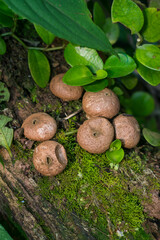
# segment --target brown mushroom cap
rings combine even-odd
[[[93,117],[102,116],[110,119],[117,115],[120,109],[120,103],[118,98],[115,93],[111,90],[107,88],[106,88],[101,91],[97,92],[86,92],[83,97],[82,104],[82,106],[87,115],[88,115],[91,117]]]
[[[24,134],[26,138],[36,141],[43,141],[51,139],[55,134],[57,129],[57,125],[55,120],[52,117],[45,113],[39,112],[40,113],[35,113],[31,115],[23,122],[22,127],[24,130]]]
[[[112,125],[107,119],[100,117],[95,117],[97,118],[92,118],[88,120],[84,121],[84,122],[80,127],[78,130],[77,135],[77,140],[80,146],[87,151],[91,153],[102,153],[106,151],[109,147],[114,137],[114,129]]]
[[[121,140],[124,147],[127,148],[134,148],[138,143],[140,139],[140,129],[139,125],[137,121],[133,116],[125,114],[121,114],[114,119],[113,124],[115,128],[116,139],[120,139]]]
[[[63,146],[60,144],[54,141],[45,141],[37,146],[35,149],[33,156],[33,163],[37,171],[46,176],[54,176],[58,174],[64,170],[67,164],[67,157],[66,152]]]
[[[83,92],[83,88],[80,86],[71,86],[64,83],[62,79],[64,75],[65,74],[59,74],[52,78],[52,79],[50,83],[50,89],[53,94],[58,97],[65,101],[68,101],[77,100],[81,97]]]

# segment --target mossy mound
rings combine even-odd
[[[65,206],[64,211],[64,215],[67,214],[67,211],[76,213],[77,215],[85,220],[95,229],[97,239],[104,239],[105,235],[107,239],[109,235],[116,239],[118,232],[123,235],[133,234],[135,239],[140,234],[139,231],[146,235],[141,228],[142,223],[145,221],[146,216],[143,210],[142,202],[150,201],[150,192],[155,189],[159,189],[160,186],[151,169],[148,170],[147,165],[147,160],[144,153],[141,158],[135,151],[130,151],[125,155],[125,159],[121,162],[118,171],[112,170],[109,165],[110,163],[106,156],[106,153],[100,154],[91,154],[83,150],[76,142],[76,137],[61,130],[56,136],[56,140],[66,148],[69,163],[64,172],[54,178],[42,177],[39,181],[39,190],[42,196],[47,199],[52,203],[56,202],[59,207]],[[69,120],[69,132],[74,132],[75,128],[74,124],[74,120]],[[143,239],[150,239],[149,235],[148,238]]]

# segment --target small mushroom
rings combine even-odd
[[[116,139],[120,139],[121,140],[124,147],[127,148],[134,148],[138,143],[140,139],[140,129],[139,125],[137,121],[133,116],[125,114],[121,114],[115,118],[113,122],[113,124],[115,128]]]
[[[83,97],[82,104],[82,106],[84,110],[89,117],[89,118],[92,117],[102,116],[110,119],[117,115],[120,109],[120,103],[118,98],[115,93],[111,90],[107,88],[106,88],[101,91],[97,92],[86,92]]]
[[[66,152],[63,146],[60,144],[54,141],[45,141],[37,146],[35,149],[33,156],[33,163],[37,171],[41,173],[42,175],[47,176],[55,176],[64,170],[67,164],[67,157]]]
[[[65,74],[59,74],[52,78],[52,79],[50,83],[50,89],[53,94],[58,97],[65,101],[68,101],[77,100],[81,97],[83,92],[83,88],[80,86],[71,86],[64,83],[62,79],[64,75]]]
[[[26,119],[24,121],[22,125],[23,130],[24,128],[24,133],[25,137],[31,140],[38,141],[43,141],[51,139],[55,134],[57,129],[57,125],[55,120],[52,117],[45,113],[39,112],[40,113],[35,113],[31,115]]]
[[[80,146],[87,151],[91,153],[102,153],[106,151],[109,147],[114,137],[114,129],[112,125],[107,119],[100,117],[95,117],[97,118],[92,118],[88,120],[84,121],[84,122],[80,127],[78,130],[77,135],[77,140]]]

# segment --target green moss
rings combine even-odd
[[[135,152],[129,153],[121,163],[118,171],[111,170],[109,167],[109,161],[107,160],[106,153],[100,154],[91,154],[82,149],[76,142],[76,139],[74,135],[67,135],[62,129],[56,136],[58,142],[62,144],[65,148],[68,156],[68,164],[64,172],[52,179],[43,176],[39,181],[39,189],[43,197],[53,203],[57,202],[60,207],[65,204],[65,211],[75,212],[80,217],[88,221],[91,226],[96,229],[96,235],[97,239],[102,239],[110,233],[112,236],[117,230],[133,233],[140,228],[145,219],[145,216],[141,202],[150,197],[149,193],[152,189],[159,188],[159,184],[154,175],[145,174],[146,169],[146,161],[141,159]],[[74,121],[70,119],[68,131],[75,131],[75,126]],[[143,178],[145,185],[145,195],[144,192],[144,186],[143,182],[139,183],[142,179]],[[154,183],[152,184],[147,184],[145,181]]]
[[[33,155],[33,150],[31,149],[24,149],[22,145],[19,141],[16,140],[12,145],[12,150],[14,153],[14,161],[20,160],[26,162],[30,161],[28,160],[31,159],[32,159]]]

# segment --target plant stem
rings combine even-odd
[[[64,48],[65,44],[62,45],[62,46],[50,48],[46,48],[34,47],[28,47],[28,49],[38,50],[43,51],[50,51],[59,50]]]
[[[45,52],[49,51],[52,51],[57,50],[64,49],[65,45],[64,43],[62,46],[61,46],[50,48],[33,47],[29,47],[16,35],[12,32],[6,32],[8,33],[4,33],[0,35],[2,37],[8,36],[12,36],[14,38],[27,50],[31,49],[34,50],[47,51]]]
[[[21,43],[21,44],[24,48],[28,50],[28,48],[26,44],[18,37],[13,33],[11,34],[13,37],[14,38],[20,43]]]
[[[78,113],[82,111],[82,108],[80,108],[80,109],[69,115],[64,118],[63,119],[63,120],[67,120],[78,114]]]
[[[79,130],[72,130],[74,131],[67,132],[64,134],[65,136],[73,134],[77,132]]]
[[[137,37],[137,42],[136,46],[140,46],[143,41],[143,37],[138,33],[137,32],[138,39]]]

